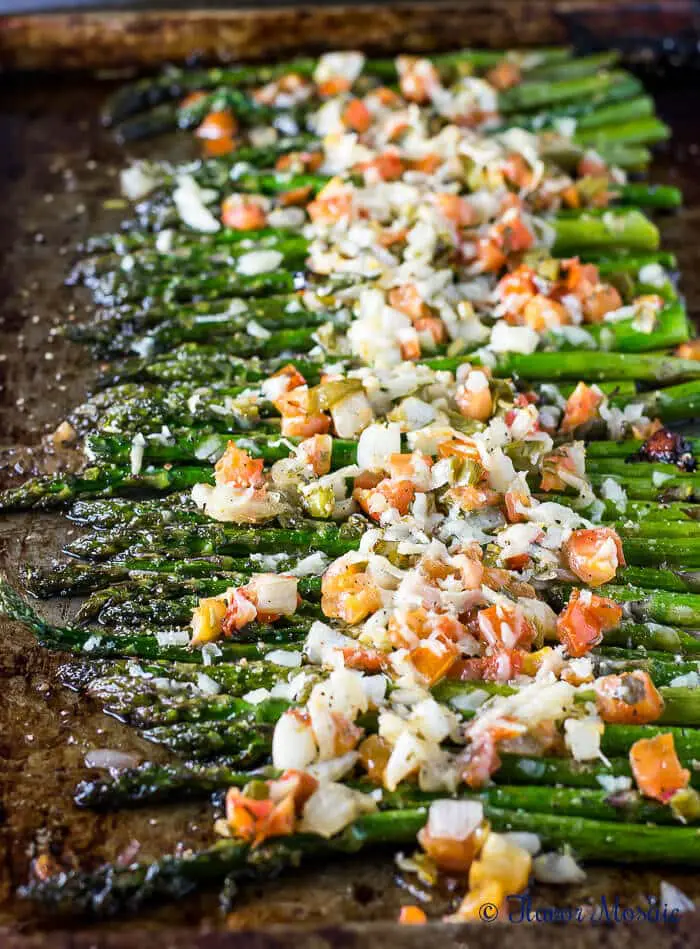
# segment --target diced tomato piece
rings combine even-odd
[[[420,358],[421,354],[420,342],[416,329],[401,330],[400,343],[400,349],[402,360],[407,361],[414,361]]]
[[[580,159],[577,168],[577,175],[580,177],[590,176],[591,177],[602,177],[608,175],[608,167],[602,159],[593,153],[588,152]]]
[[[414,326],[417,333],[425,333],[430,335],[435,345],[439,345],[445,343],[447,339],[447,331],[445,325],[441,319],[437,317],[423,317],[415,321]]]
[[[504,500],[506,511],[506,515],[509,523],[521,523],[527,521],[527,516],[519,509],[524,507],[529,508],[532,502],[530,495],[521,492],[509,490],[504,496]]]
[[[362,737],[364,733],[363,729],[359,727],[347,716],[337,711],[331,711],[330,715],[333,722],[334,733],[333,740],[333,749],[335,757],[339,757],[355,749]]]
[[[439,458],[456,457],[465,461],[481,462],[481,457],[478,447],[472,439],[466,438],[455,438],[438,443],[438,454]]]
[[[478,886],[469,889],[465,895],[456,913],[447,919],[462,922],[491,922],[505,916],[507,907],[505,898],[510,894],[506,893],[502,885],[493,879]]]
[[[496,66],[489,70],[486,76],[487,81],[497,89],[503,91],[519,84],[521,80],[522,76],[520,68],[517,63],[509,61],[504,59]]]
[[[391,229],[381,232],[378,238],[380,244],[384,247],[390,247],[405,240],[408,232],[408,228]]]
[[[371,93],[381,105],[387,108],[396,108],[402,105],[401,99],[395,91],[388,87],[383,86],[375,89]]]
[[[557,635],[571,656],[578,657],[585,655],[591,648],[601,642],[603,633],[618,626],[622,617],[622,608],[612,600],[576,588],[571,593],[566,607],[557,619]]]
[[[278,202],[281,207],[292,207],[305,205],[312,193],[313,189],[311,185],[306,185],[298,188],[283,192],[278,196]]]
[[[299,446],[297,450],[300,456],[304,458],[312,467],[314,474],[318,477],[325,475],[330,471],[331,467],[333,441],[331,436],[327,434],[316,434],[304,440]]]
[[[531,565],[532,559],[529,555],[525,553],[514,555],[505,558],[504,563],[505,567],[510,571],[521,572]]]
[[[410,648],[416,646],[417,642],[428,638],[435,633],[441,641],[457,642],[463,637],[466,631],[464,625],[457,619],[449,615],[430,612],[423,607],[419,607],[401,614],[393,614],[389,621],[388,630],[391,643],[396,648]]]
[[[261,487],[265,484],[263,475],[264,461],[260,459],[254,459],[245,451],[237,447],[235,441],[229,441],[225,452],[215,465],[215,477],[217,484],[229,484],[239,488]]]
[[[204,156],[213,158],[220,157],[230,154],[236,149],[236,140],[230,136],[223,136],[218,138],[208,138],[202,140],[202,147]]]
[[[696,361],[700,360],[700,339],[695,339],[682,344],[676,349],[675,355],[679,358]]]
[[[596,416],[599,407],[603,400],[603,396],[600,391],[591,387],[580,381],[567,400],[565,411],[560,427],[560,432],[564,433],[573,432],[576,428],[593,420]]]
[[[293,800],[296,813],[300,816],[307,801],[318,787],[319,782],[314,776],[306,772],[288,768],[279,778],[267,782],[270,798],[276,802],[290,796]]]
[[[254,201],[241,200],[236,194],[225,199],[222,204],[222,222],[226,227],[242,231],[257,230],[265,227],[267,222],[266,215],[262,207]]]
[[[479,611],[478,618],[478,625],[481,638],[489,645],[498,649],[511,650],[517,648],[528,648],[536,639],[537,631],[531,622],[526,618],[522,609],[516,605],[510,606],[498,604]]]
[[[384,480],[384,476],[381,472],[373,471],[363,471],[354,479],[353,486],[354,489],[365,490],[373,489]]]
[[[506,895],[514,895],[524,890],[528,883],[532,865],[532,859],[530,853],[510,838],[500,834],[490,833],[484,842],[479,857],[470,868],[469,881],[470,887],[478,887],[488,885],[493,881],[498,882]]]
[[[435,837],[430,834],[429,826],[425,825],[418,833],[418,842],[426,853],[432,858],[438,869],[446,873],[457,874],[466,874],[472,862],[475,858],[483,842],[485,831],[482,827],[477,827],[470,835],[463,839],[459,839],[448,837]]]
[[[464,554],[458,554],[453,557],[453,563],[459,570],[463,589],[468,590],[475,590],[480,588],[482,584],[484,575],[484,569],[483,565],[479,559],[475,559]]]
[[[581,263],[578,256],[561,261],[561,268],[565,275],[565,290],[583,300],[600,282],[600,277],[598,269],[593,263]]]
[[[254,848],[269,838],[291,835],[295,830],[296,816],[293,795],[289,795],[277,803],[268,798],[261,800],[245,796],[238,788],[229,788],[226,798],[226,816],[229,827],[236,838],[250,842]]]
[[[568,311],[564,305],[541,294],[536,294],[527,301],[522,311],[522,322],[537,332],[542,332],[547,329],[568,325],[571,321]]]
[[[530,249],[534,243],[534,236],[525,223],[518,209],[512,208],[505,213],[499,222],[491,228],[491,237],[504,254],[516,253]]]
[[[600,715],[605,722],[619,724],[647,724],[657,721],[663,712],[664,704],[663,700],[647,672],[638,669],[629,672],[601,677],[595,680],[594,687],[596,694],[596,702]]]
[[[324,98],[329,98],[340,94],[347,91],[351,88],[351,84],[350,80],[343,76],[336,76],[328,79],[321,83],[319,83],[317,87],[319,95]]]
[[[389,292],[388,297],[389,305],[395,309],[405,314],[413,321],[431,316],[431,312],[427,306],[423,301],[415,284],[405,284],[398,287],[392,288]]]
[[[256,830],[256,818],[245,805],[243,796],[239,788],[231,788],[227,794],[226,801],[226,815],[229,828],[236,839],[250,842],[254,839]]]
[[[298,371],[294,365],[290,363],[275,372],[271,377],[273,379],[280,379],[285,376],[286,384],[284,388],[284,392],[288,392],[292,390],[306,385],[306,378]]]
[[[238,123],[233,113],[229,110],[218,110],[209,113],[195,131],[195,136],[201,139],[213,140],[220,139],[232,139],[238,130]]]
[[[394,181],[400,179],[404,171],[404,164],[402,159],[398,153],[394,151],[388,151],[378,155],[370,161],[362,164],[360,168],[368,177],[377,179],[380,181]]]
[[[279,170],[288,170],[302,172],[315,172],[320,168],[323,162],[323,154],[319,151],[306,151],[302,152],[291,152],[281,156],[277,160],[274,167]]]
[[[449,669],[448,678],[460,681],[490,681],[502,683],[506,683],[517,677],[523,669],[524,661],[528,653],[518,649],[508,650],[500,648],[494,650],[487,656],[459,660]]]
[[[499,648],[482,658],[481,678],[485,681],[491,681],[501,683],[508,683],[522,673],[524,657],[528,654],[520,649],[509,649]]]
[[[476,223],[477,217],[476,213],[473,208],[466,199],[457,194],[446,192],[441,192],[433,195],[433,199],[442,214],[458,228],[469,227]]]
[[[384,780],[384,773],[392,751],[391,745],[377,734],[369,736],[363,740],[358,749],[359,755],[359,762],[366,771],[369,779],[375,784],[382,785]]]
[[[406,479],[415,481],[417,478],[421,478],[432,465],[432,458],[419,452],[415,452],[410,454],[402,453],[392,453],[389,458],[388,469],[392,479]]]
[[[561,199],[565,207],[573,209],[577,209],[581,207],[581,196],[577,187],[576,184],[571,184],[560,192]]]
[[[356,669],[369,674],[376,674],[384,671],[387,666],[388,660],[386,655],[378,650],[368,647],[358,645],[345,647],[342,650],[345,666],[347,668]]]
[[[487,273],[500,271],[505,265],[506,257],[498,243],[492,239],[488,238],[480,238],[477,242],[477,249],[476,253],[477,259],[481,265],[482,271]]]
[[[645,796],[667,803],[679,791],[687,787],[690,782],[690,771],[682,767],[677,755],[672,733],[664,733],[649,739],[640,739],[632,745],[629,754],[630,764],[638,787]]]
[[[235,589],[228,598],[228,605],[222,625],[222,631],[225,637],[230,637],[258,618],[257,608],[248,595],[246,589]]]
[[[333,564],[325,573],[322,580],[322,612],[329,618],[338,618],[351,625],[357,624],[382,607],[382,599],[379,589],[369,576],[356,565],[349,568],[342,566],[335,570]]]
[[[429,101],[432,91],[439,87],[440,83],[439,74],[431,62],[427,59],[423,59],[407,56],[398,56],[397,61],[397,68],[399,75],[400,90],[403,96],[410,101],[423,104]]]
[[[422,925],[427,923],[427,917],[424,911],[419,907],[415,905],[406,905],[401,908],[398,919],[399,925]]]
[[[503,174],[507,181],[521,189],[529,186],[532,181],[533,173],[525,159],[519,154],[515,153],[508,156],[502,167]]]
[[[343,111],[342,116],[342,120],[346,127],[360,134],[368,130],[372,122],[372,116],[369,110],[363,101],[357,98],[352,98]]]
[[[326,434],[330,431],[331,425],[331,420],[329,416],[319,412],[307,415],[289,416],[282,417],[281,434],[286,437],[291,437],[308,438],[315,435],[321,435]]]
[[[581,478],[585,467],[585,458],[577,450],[575,444],[565,444],[546,455],[542,462],[542,477],[540,486],[542,491],[565,491],[568,485],[568,480],[564,480],[566,475]]]
[[[527,297],[534,296],[537,292],[537,288],[534,280],[536,276],[536,272],[531,268],[525,265],[521,265],[513,271],[501,278],[497,286],[497,291],[501,300],[511,295],[515,295],[519,297],[524,297],[523,304],[527,301]]]
[[[334,223],[352,215],[352,190],[339,178],[333,178],[320,191],[313,202],[308,205],[307,211],[312,220],[316,223]]]
[[[621,539],[614,529],[605,527],[575,530],[564,545],[563,555],[568,568],[583,582],[592,586],[599,586],[609,582],[615,577],[618,567],[626,565]]]
[[[439,155],[435,153],[428,153],[421,158],[413,160],[411,164],[412,169],[429,175],[434,173],[439,168],[443,161]]]
[[[599,323],[603,321],[607,313],[611,312],[620,308],[623,302],[619,292],[614,286],[607,284],[601,284],[593,289],[582,299],[582,305],[584,321],[590,323]]]
[[[493,774],[499,769],[501,762],[498,754],[496,742],[491,732],[484,732],[479,738],[470,744],[464,757],[464,762],[460,768],[460,777],[463,783],[473,789],[479,789],[488,784]]]
[[[379,521],[382,513],[389,508],[397,510],[399,514],[403,516],[407,514],[416,492],[413,482],[409,480],[383,479],[374,489],[354,489],[353,496],[363,510],[375,520]]]
[[[500,503],[501,497],[498,493],[486,487],[463,485],[457,485],[450,489],[448,493],[450,500],[456,502],[462,511],[469,512],[480,510],[489,507],[494,507]]]
[[[459,648],[451,642],[443,639],[431,639],[417,646],[409,652],[409,659],[418,673],[425,679],[428,686],[432,686],[442,679],[459,656]]]
[[[455,401],[462,416],[469,419],[485,422],[490,418],[493,412],[493,399],[489,386],[485,385],[481,388],[469,388],[469,378],[466,384],[459,385],[455,393]]]

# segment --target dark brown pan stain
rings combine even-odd
[[[133,841],[139,841],[139,859],[155,858],[183,841],[192,846],[212,839],[210,809],[193,805],[98,814],[76,810],[72,803],[72,787],[87,773],[82,760],[90,747],[114,748],[164,760],[168,754],[136,737],[129,729],[55,683],[59,658],[35,647],[30,635],[13,624],[0,624],[0,947],[67,949],[145,945],[155,935],[159,947],[212,949],[231,944],[226,933],[257,928],[263,931],[237,935],[235,946],[265,949],[354,949],[360,945],[424,947],[427,934],[391,925],[402,902],[415,901],[397,882],[392,858],[374,855],[309,869],[291,878],[244,890],[234,912],[222,916],[215,894],[148,911],[138,918],[72,933],[42,931],[25,943],[14,936],[35,929],[32,909],[14,900],[14,889],[27,879],[32,855],[48,851],[65,865],[91,866],[133,851]],[[22,477],[38,465],[61,466],[67,459],[45,451],[46,436],[85,392],[90,366],[82,351],[51,334],[54,327],[80,311],[80,300],[62,285],[76,243],[88,234],[112,228],[117,220],[101,204],[116,192],[115,173],[125,157],[96,124],[97,111],[110,85],[78,76],[14,76],[5,76],[0,91],[0,473],[4,483]],[[674,126],[674,143],[660,154],[653,178],[682,186],[688,203],[683,211],[663,222],[664,245],[678,253],[691,310],[700,311],[700,182],[698,173],[700,85],[695,74],[677,75],[654,81],[661,115]],[[284,38],[284,55],[304,37],[304,24],[326,29],[329,46],[379,40],[384,29],[394,45],[428,46],[431,37],[440,45],[456,20],[429,17],[424,4],[409,14],[384,9],[343,21],[337,11],[276,14],[277,19],[254,18],[245,39],[257,37],[253,52],[270,53],[269,30]],[[489,928],[429,930],[435,945],[484,947],[512,939],[525,949],[561,938],[573,947],[614,945],[615,949],[651,946],[664,937],[658,927],[606,928],[522,926],[495,932]],[[129,49],[150,60],[179,52],[186,33],[226,43],[225,18],[194,14],[173,41],[173,20],[137,19],[141,26],[128,36],[133,20],[119,20],[120,28],[102,39],[79,26],[74,51],[90,38],[90,66],[96,54],[112,64]],[[592,869],[584,886],[537,890],[536,906],[593,904],[618,894],[623,905],[632,905],[648,893],[657,894],[662,877],[700,900],[700,881],[687,874]],[[0,520],[0,568],[15,579],[20,561],[38,562],[55,552],[66,535],[66,525],[57,516],[30,514]],[[0,35],[6,63],[38,61],[36,50],[69,46],[70,24],[64,17],[57,31],[22,20],[9,44],[4,24]],[[473,34],[456,33],[462,41],[483,41],[486,20],[495,29],[493,11],[469,4]],[[684,919],[668,936],[676,947],[694,943],[697,917]],[[529,29],[517,38],[524,42],[559,39],[551,20],[539,38]],[[435,894],[430,913],[446,911],[450,899]],[[510,31],[525,8],[513,3],[506,22]],[[501,23],[495,42],[514,41]],[[66,618],[70,603],[53,608],[55,618]],[[17,36],[29,44],[20,58]]]

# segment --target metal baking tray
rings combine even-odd
[[[638,7],[619,0],[593,3],[584,11],[539,0],[467,0],[459,4],[413,4],[269,10],[56,14],[0,20],[0,308],[0,483],[7,485],[64,460],[45,450],[45,437],[84,393],[91,370],[81,350],[51,334],[54,326],[82,308],[80,298],[62,285],[77,241],[117,223],[101,205],[116,192],[115,175],[127,156],[98,125],[99,106],[126,67],[142,70],[197,54],[205,60],[283,57],[306,51],[360,45],[373,51],[422,50],[468,45],[501,46],[561,42],[571,34],[590,50],[620,39],[643,74],[674,134],[671,143],[660,152],[652,173],[655,180],[678,184],[686,194],[684,210],[663,221],[664,245],[678,254],[690,312],[700,316],[700,179],[698,175],[700,84],[693,62],[697,52],[697,8],[687,3]],[[135,918],[68,932],[44,927],[13,893],[27,878],[32,853],[47,843],[66,862],[89,867],[131,851],[138,840],[138,859],[155,858],[184,840],[190,846],[211,839],[210,809],[196,805],[99,814],[74,808],[72,788],[86,773],[83,756],[90,747],[117,748],[164,761],[168,753],[140,739],[128,728],[57,684],[54,674],[61,658],[36,647],[27,631],[0,620],[0,946],[78,949],[143,945],[154,937],[162,947],[296,947],[417,946],[434,939],[444,946],[489,946],[509,939],[523,947],[566,938],[583,947],[608,941],[618,949],[640,940],[694,944],[700,916],[691,914],[669,929],[647,924],[606,928],[584,924],[553,928],[546,924],[412,929],[394,924],[401,903],[413,900],[398,880],[391,855],[374,854],[309,868],[280,880],[244,889],[233,912],[221,914],[216,893],[148,911]],[[660,874],[592,868],[584,885],[561,890],[537,888],[534,907],[599,905],[602,896],[628,907],[659,891]],[[0,520],[0,569],[15,579],[20,561],[38,562],[56,552],[66,534],[66,522],[55,515],[29,513]],[[662,876],[700,900],[700,879],[668,870]],[[435,911],[448,906],[449,894],[434,895]],[[70,615],[71,603],[63,603],[53,617]]]

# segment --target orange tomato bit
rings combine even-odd
[[[657,721],[663,712],[664,706],[663,699],[646,671],[640,670],[602,677],[593,682],[596,695],[596,702],[600,715],[605,722],[613,724],[647,724]]]
[[[682,767],[677,755],[672,733],[664,733],[649,739],[640,739],[632,745],[629,754],[630,763],[638,788],[644,795],[666,803],[679,791],[687,787],[690,781],[690,771]]]

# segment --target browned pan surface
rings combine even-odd
[[[100,205],[117,190],[113,176],[124,157],[97,126],[96,113],[108,85],[79,78],[6,78],[0,93],[0,454],[4,482],[25,474],[43,454],[32,449],[84,392],[89,370],[80,349],[51,338],[51,328],[80,305],[62,283],[75,243],[87,234],[109,228],[116,222]],[[140,842],[139,859],[154,858],[181,842],[196,846],[212,839],[210,810],[193,805],[99,815],[74,809],[71,799],[74,784],[88,773],[82,762],[86,750],[96,747],[116,748],[155,758],[166,753],[136,738],[130,730],[55,684],[56,657],[34,646],[31,636],[16,626],[0,623],[0,946],[11,945],[1,927],[11,925],[16,932],[34,928],[29,912],[13,898],[14,889],[27,879],[32,853],[48,848],[67,864],[90,866],[116,857]],[[264,945],[346,946],[425,943],[419,933],[363,924],[395,920],[401,903],[415,900],[396,884],[392,859],[372,855],[300,872],[283,880],[243,891],[236,912],[225,918],[218,910],[216,894],[156,910],[98,930],[109,946],[145,943],[144,927],[156,932],[160,946],[218,945],[218,941],[189,943],[189,935],[201,930],[305,924],[315,930],[303,937],[277,930]],[[688,206],[678,215],[663,222],[664,244],[679,254],[692,310],[700,313],[700,182],[698,178],[700,84],[695,76],[677,76],[657,87],[661,114],[675,126],[674,143],[659,159],[654,178],[682,185]],[[586,885],[559,891],[538,889],[535,906],[597,904],[602,894],[631,906],[648,893],[657,894],[660,877],[657,872],[635,873],[592,869]],[[15,576],[18,561],[47,557],[65,536],[65,525],[55,516],[32,514],[0,520],[0,568]],[[606,930],[579,927],[562,930],[543,925],[512,927],[496,938],[487,928],[468,935],[469,944],[565,938],[587,945],[612,938]],[[621,949],[632,939],[659,942],[661,931],[648,925],[632,936],[616,933],[613,940]],[[663,876],[700,900],[700,880],[664,870]],[[448,945],[468,939],[453,929],[433,938]],[[446,910],[450,894],[432,897],[435,912]],[[56,933],[36,945],[69,946]],[[690,938],[692,924],[685,922],[676,944]],[[261,945],[262,935],[245,939],[246,944]],[[94,932],[79,947],[94,945]],[[364,925],[338,930],[339,923]]]

